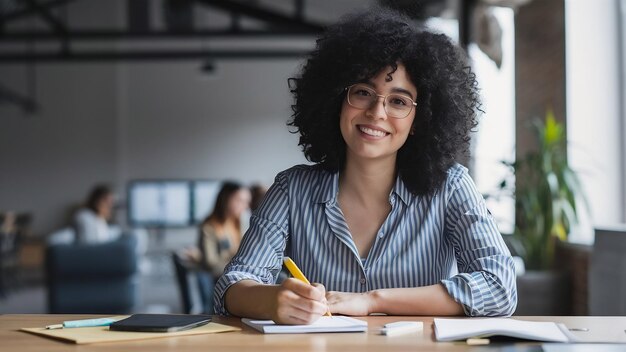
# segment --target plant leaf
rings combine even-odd
[[[563,128],[562,124],[558,123],[555,118],[553,110],[549,108],[546,114],[546,119],[544,133],[544,140],[547,146],[553,145],[558,143],[562,141],[563,133]]]

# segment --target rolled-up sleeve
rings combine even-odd
[[[447,187],[449,191],[446,212],[445,230],[446,240],[450,242],[454,248],[459,274],[441,281],[453,299],[463,306],[466,316],[507,316],[514,313],[517,303],[517,295],[514,265],[509,251],[505,244],[494,220],[487,208],[483,197],[477,190],[467,171],[463,169],[456,177],[452,177]]]
[[[252,280],[265,284],[271,284],[275,283],[282,266],[282,258],[288,240],[289,208],[289,200],[286,176],[284,172],[277,175],[274,183],[268,191],[262,203],[252,216],[250,220],[250,226],[243,238],[237,253],[226,267],[223,274],[219,279],[215,287],[214,304],[215,313],[219,315],[229,315],[225,307],[224,296],[227,290],[234,284],[242,280]]]

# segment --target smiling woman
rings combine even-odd
[[[415,27],[409,19],[389,10],[379,8],[347,16],[326,31],[299,76],[291,81],[295,99],[293,119],[289,124],[297,129],[305,156],[316,165],[301,165],[279,173],[260,207],[255,212],[238,252],[226,268],[216,287],[216,312],[292,324],[311,323],[327,312],[349,315],[380,313],[395,315],[455,315],[488,316],[513,314],[517,300],[513,262],[490,213],[465,168],[456,163],[456,158],[467,151],[470,130],[476,125],[476,111],[479,105],[475,78],[467,67],[463,53],[444,35],[431,33]],[[284,256],[290,256],[314,284],[309,285],[294,278],[276,284]]]
[[[355,84],[349,89],[340,114],[340,130],[347,147],[346,161],[357,160],[362,157],[377,159],[387,158],[392,170],[395,163],[397,151],[405,144],[415,117],[412,96],[416,96],[416,88],[410,80],[403,64],[399,64],[395,71],[391,67],[384,69],[365,84]],[[374,88],[378,88],[384,95],[378,94]],[[386,80],[388,76],[392,77],[391,81]]]

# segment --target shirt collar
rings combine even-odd
[[[411,192],[409,191],[399,174],[396,178],[396,180],[392,193],[395,193],[407,206],[410,203],[412,196]]]
[[[338,187],[339,173],[337,172],[332,173],[326,171],[322,171],[319,186],[316,191],[316,194],[312,198],[315,203],[321,203],[336,202],[338,191]]]
[[[339,172],[329,173],[331,172],[322,172],[320,186],[317,190],[317,194],[313,198],[314,203],[322,203],[337,202],[338,188],[339,176]],[[398,175],[394,186],[390,195],[390,200],[395,193],[407,206],[410,202],[412,194],[407,188],[400,176]]]

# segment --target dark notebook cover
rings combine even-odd
[[[128,331],[151,332],[172,332],[185,330],[204,325],[211,321],[211,315],[195,315],[173,314],[135,314],[127,318],[116,322],[110,325],[109,329],[116,331]]]

